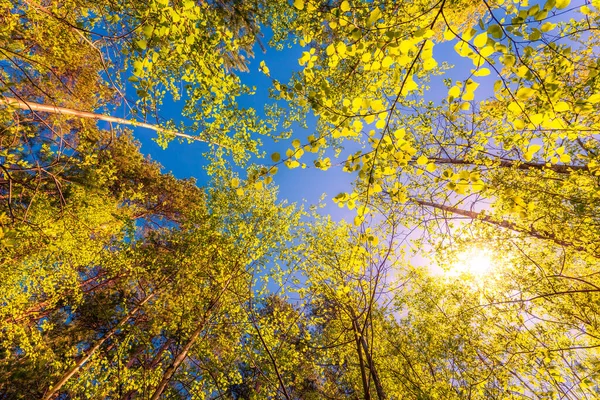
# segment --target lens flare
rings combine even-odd
[[[480,277],[489,273],[492,269],[493,265],[490,252],[488,250],[479,248],[474,248],[462,252],[458,254],[456,260],[448,272],[449,275],[457,276],[467,274]]]

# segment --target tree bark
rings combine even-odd
[[[384,400],[387,398],[377,370],[367,344],[366,340],[364,336],[360,336],[360,341],[364,350],[367,361],[368,366],[373,378],[375,385],[378,397],[379,400]]]
[[[549,240],[563,247],[569,247],[579,251],[590,253],[590,250],[582,246],[557,238],[554,234],[550,233],[539,232],[532,228],[530,229],[518,226],[518,225],[512,222],[504,220],[497,220],[489,216],[476,212],[464,210],[459,208],[431,202],[414,198],[411,198],[411,201],[422,206],[435,208],[449,213],[464,216],[474,220],[479,220],[493,225],[511,230],[519,233],[523,233],[535,238],[545,240]],[[597,256],[594,252],[591,252],[592,255]]]
[[[4,104],[25,110],[52,113],[52,114],[69,115],[77,117],[91,119],[144,128],[171,135],[191,140],[203,142],[208,142],[195,136],[190,135],[163,128],[157,125],[107,115],[61,107],[25,101],[9,97],[0,98],[0,104]]]
[[[586,166],[578,165],[566,165],[568,164],[560,165],[556,164],[548,166],[544,163],[539,163],[511,160],[500,159],[496,162],[500,167],[507,168],[512,168],[514,167],[521,170],[535,169],[542,170],[544,169],[551,170],[557,173],[566,174],[575,171],[587,171],[590,169]],[[476,165],[474,162],[465,160],[449,158],[430,158],[429,160],[436,164],[465,165]]]
[[[370,400],[371,398],[370,394],[368,381],[365,368],[362,352],[360,340],[360,333],[357,325],[355,320],[353,318],[352,322],[353,330],[356,346],[357,353],[359,360],[360,369],[362,382],[363,385],[364,397],[365,400]]]

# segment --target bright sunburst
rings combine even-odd
[[[448,272],[448,274],[457,276],[465,274],[476,276],[482,276],[488,273],[492,269],[493,265],[490,252],[488,250],[480,248],[472,248],[458,254],[456,260]]]

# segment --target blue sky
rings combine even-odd
[[[299,203],[306,199],[307,204],[317,204],[323,193],[327,195],[326,206],[321,212],[329,214],[336,220],[345,219],[351,222],[355,215],[353,211],[338,208],[330,199],[339,193],[350,191],[353,176],[340,170],[342,168],[332,168],[327,171],[322,171],[313,167],[305,169],[297,168],[292,171],[282,164],[274,178],[274,183],[280,188],[280,198]],[[263,106],[273,101],[268,96],[268,90],[272,83],[270,78],[259,71],[259,63],[264,60],[271,72],[271,77],[286,83],[294,71],[300,71],[298,60],[306,49],[299,46],[278,51],[268,46],[264,54],[259,47],[255,45],[255,57],[250,60],[248,73],[239,73],[243,83],[256,87],[256,94],[239,99],[240,107],[252,107],[263,116]],[[152,141],[155,136],[154,132],[137,128],[134,133],[136,137],[142,144],[142,152],[149,155],[164,166],[164,172],[170,171],[178,178],[195,177],[200,187],[207,182],[207,176],[203,169],[207,161],[201,154],[207,150],[206,144],[198,142],[189,144],[173,141],[165,151]],[[446,98],[448,89],[442,82],[443,77],[466,80],[473,65],[470,59],[460,58],[453,49],[454,42],[438,44],[434,49],[434,55],[438,61],[445,61],[455,64],[455,68],[442,77],[433,77],[425,97],[437,103]],[[284,155],[286,149],[291,147],[291,140],[282,141],[275,143],[267,138],[263,138],[263,149],[267,155],[263,160],[255,159],[253,162],[271,164],[270,153],[277,151]],[[489,77],[476,79],[482,85],[477,89],[478,99],[492,95],[493,77]],[[304,138],[312,133],[315,125],[315,118],[309,118],[307,131],[296,124],[293,128],[295,138]],[[162,112],[163,117],[176,119],[177,107],[167,102]],[[243,171],[239,170],[240,176],[245,177]]]
[[[338,167],[325,171],[314,168],[298,168],[291,170],[281,164],[278,172],[274,177],[274,182],[279,188],[279,197],[295,203],[317,204],[323,193],[327,194],[326,206],[322,211],[337,220],[344,218],[350,222],[354,217],[354,213],[346,209],[341,209],[330,199],[341,192],[349,190],[352,178],[350,174],[342,172]],[[297,60],[305,49],[298,46],[279,51],[269,47],[264,54],[257,45],[254,58],[250,60],[248,73],[239,73],[244,84],[256,87],[256,94],[239,99],[240,107],[253,107],[260,115],[264,115],[264,105],[274,100],[268,98],[268,90],[272,84],[271,79],[258,70],[260,62],[264,60],[271,71],[271,77],[283,82],[288,81],[294,71],[301,70]],[[207,176],[203,168],[208,161],[201,154],[208,149],[206,144],[198,142],[188,143],[171,142],[166,150],[159,147],[152,139],[156,137],[156,133],[144,129],[136,128],[133,133],[142,145],[142,153],[150,155],[152,159],[162,163],[165,172],[171,172],[178,178],[196,178],[199,186],[206,184]],[[290,147],[291,139],[275,143],[268,138],[261,137],[266,155],[264,160],[254,159],[253,162],[271,164],[270,153],[277,151],[283,154]],[[312,134],[316,120],[312,118],[307,121],[308,129],[301,128],[297,124],[293,126],[294,136],[302,138]],[[162,112],[163,117],[173,118],[178,111],[177,105],[167,103]],[[245,177],[243,171],[239,170],[240,176]]]

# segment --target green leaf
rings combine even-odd
[[[497,39],[498,39],[502,38],[503,34],[503,32],[500,26],[496,24],[492,24],[494,25],[490,25],[487,30],[488,34]]]

